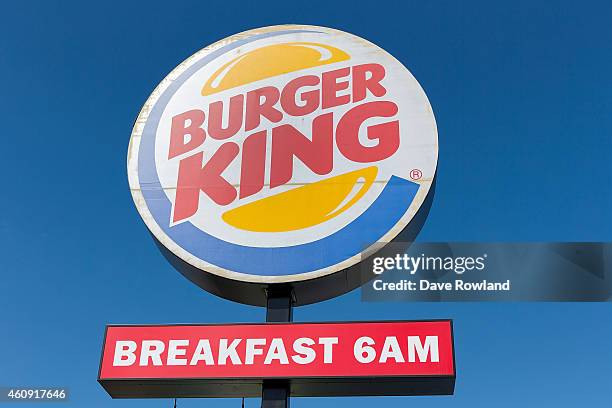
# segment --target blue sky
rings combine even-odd
[[[440,142],[438,182],[434,205],[420,237],[423,241],[612,241],[612,164],[612,56],[609,24],[612,8],[607,2],[479,2],[424,1],[359,3],[354,1],[252,2],[51,2],[5,3],[0,14],[0,123],[3,144],[1,166],[3,194],[0,206],[1,287],[0,386],[67,386],[72,392],[71,406],[171,407],[170,400],[111,400],[96,381],[103,330],[106,323],[242,322],[264,320],[264,310],[232,303],[203,292],[174,271],[159,254],[132,204],[126,177],[126,152],[133,121],[154,86],[179,62],[207,44],[237,32],[261,26],[286,23],[314,24],[337,28],[362,36],[386,49],[407,66],[425,89],[436,113]],[[296,321],[454,318],[458,377],[455,397],[390,397],[383,399],[389,408],[415,404],[423,407],[610,406],[611,304],[461,304],[362,304],[357,290],[340,298],[295,310]],[[369,406],[382,400],[370,398],[322,399],[293,399],[293,407]],[[239,407],[238,400],[179,400],[179,407]],[[247,408],[259,407],[259,400],[247,400]]]

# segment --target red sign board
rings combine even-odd
[[[264,379],[290,379],[292,396],[452,394],[454,387],[455,371],[451,320],[438,321],[404,321],[382,322],[229,324],[216,325],[116,326],[107,327],[100,369],[99,381],[113,397],[158,397],[183,396],[206,397],[258,396]]]

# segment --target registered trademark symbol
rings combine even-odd
[[[423,175],[421,170],[419,169],[412,169],[410,173],[410,175],[411,179],[415,180],[419,180],[422,176]]]

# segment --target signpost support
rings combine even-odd
[[[261,394],[261,408],[289,408],[290,397],[311,397],[398,395],[452,395],[456,383],[451,321],[312,323],[292,324],[292,307],[320,302],[350,291],[363,283],[358,262],[378,240],[411,242],[420,229],[431,204],[438,153],[438,140],[432,109],[422,89],[405,67],[382,49],[351,34],[318,26],[284,25],[258,29],[235,35],[204,49],[177,67],[148,99],[135,124],[128,151],[129,184],[137,208],[163,254],[174,267],[198,286],[225,299],[266,308],[266,324],[107,326],[98,380],[113,398],[255,397]],[[250,123],[232,111],[250,109],[244,102],[265,89],[296,97],[295,79],[306,80],[310,69],[314,74],[340,76],[353,95],[336,96],[336,90],[320,84],[312,89],[307,106],[286,107],[277,100],[271,107],[284,121],[264,124],[261,132],[250,133]],[[278,149],[260,137],[268,135],[283,146],[293,138],[303,139],[302,128],[324,126],[344,158],[336,161],[333,143],[305,142]],[[208,106],[231,106],[228,118],[219,109],[217,124],[209,120],[204,127],[204,106],[193,95],[205,96]],[[356,136],[362,124],[381,141],[375,146],[363,145]],[[291,154],[307,157],[306,170],[293,173]],[[318,110],[318,100],[337,99],[331,112]],[[378,352],[392,349],[394,362],[375,358]],[[207,131],[214,139],[234,139],[202,146]],[[369,117],[388,118],[374,125],[363,124]],[[364,63],[338,70],[333,64],[345,64]],[[382,179],[381,191],[367,192]],[[370,357],[354,354],[357,346]],[[213,200],[199,203],[203,193]],[[333,345],[339,350],[332,365]],[[165,187],[175,189],[176,194],[166,194]],[[259,122],[261,112],[250,115]],[[151,350],[152,338],[160,346]],[[231,121],[225,130],[220,123]]]
[[[277,288],[269,288],[267,291],[266,318],[266,322],[291,322],[293,317],[292,315],[293,309],[293,295],[291,287],[283,287]],[[288,380],[264,380],[262,386],[262,401],[261,408],[289,408],[290,396],[290,385]]]

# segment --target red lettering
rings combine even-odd
[[[382,160],[390,156],[398,150],[400,141],[399,134],[399,120],[392,121],[370,126],[367,129],[367,138],[373,140],[378,140],[378,144],[372,147],[368,147],[361,144],[358,137],[360,128],[364,121],[370,118],[379,117],[391,117],[398,113],[398,108],[395,103],[388,101],[380,101],[376,102],[368,102],[354,107],[344,114],[337,125],[336,134],[336,141],[339,151],[348,159],[356,162],[365,163]]]
[[[237,194],[236,189],[226,180],[222,176],[223,172],[239,153],[239,146],[231,141],[222,145],[202,167],[203,152],[197,153],[180,161],[179,165],[176,195],[174,205],[173,221],[177,222],[187,219],[196,213],[199,205],[199,194],[201,190],[219,205],[227,205],[235,199]]]
[[[175,116],[172,119],[168,160],[190,151],[198,147],[204,142],[206,134],[204,130],[199,127],[204,123],[205,115],[203,111],[199,110],[191,110]],[[185,142],[185,135],[190,135],[189,141]]]
[[[282,113],[273,106],[279,101],[280,93],[278,89],[271,86],[267,86],[247,93],[246,106],[246,118],[245,131],[249,131],[258,127],[262,116],[275,123],[281,121],[283,116]],[[264,98],[262,103],[262,97]]]
[[[243,145],[242,152],[240,190],[240,198],[248,197],[260,191],[264,185],[266,157],[266,131],[264,130],[248,136]]]
[[[271,189],[284,184],[291,180],[293,173],[293,161],[294,156],[301,160],[306,166],[316,174],[323,175],[330,173],[333,166],[333,113],[328,113],[319,116],[312,121],[312,141],[291,125],[280,125],[272,130],[272,151],[270,185]]]
[[[380,83],[385,76],[385,70],[382,65],[373,63],[374,64],[364,64],[355,66],[352,68],[353,88],[352,90],[353,94],[353,103],[358,102],[366,98],[368,89],[375,97],[383,97],[386,93],[386,89]],[[368,73],[372,76],[365,78]]]
[[[342,95],[337,95],[337,92],[348,89],[349,85],[349,81],[348,80],[337,82],[337,79],[348,76],[351,68],[347,67],[322,73],[322,107],[323,109],[341,105],[348,103],[350,100],[350,94]]]
[[[313,112],[319,107],[319,90],[314,90],[303,92],[301,95],[301,100],[305,103],[301,106],[297,104],[295,100],[299,89],[305,86],[314,86],[318,85],[320,81],[319,77],[312,75],[308,75],[302,77],[296,78],[290,81],[283,89],[281,96],[281,106],[286,113],[292,116],[303,116]]]
[[[229,138],[235,135],[240,129],[242,125],[243,117],[244,95],[237,95],[230,98],[229,104],[228,123],[226,128],[222,128],[223,114],[223,101],[218,101],[210,104],[209,108],[208,129],[208,133],[213,139],[221,140]]]
[[[248,132],[261,126],[262,117],[273,123],[281,122],[284,114],[294,117],[309,115],[319,110],[365,100],[370,96],[381,98],[388,92],[382,84],[386,74],[383,65],[371,63],[324,72],[321,76],[307,75],[292,79],[281,90],[272,86],[267,86],[220,101],[211,102],[206,116],[202,110],[194,109],[172,117],[168,160],[192,151],[204,143],[207,136],[217,140],[228,139],[242,132]],[[173,212],[173,222],[180,222],[194,215],[198,209],[201,191],[215,203],[222,206],[232,203],[238,195],[240,199],[255,195],[264,188],[266,178],[267,130],[261,130],[246,137],[242,145],[240,184],[239,191],[223,177],[223,173],[236,158],[241,150],[235,142],[223,143],[204,164],[204,152],[193,153],[179,162],[177,188]],[[290,124],[280,124],[271,130],[270,189],[291,182],[296,157],[314,174],[325,175],[333,171],[334,127],[333,112],[318,115],[312,122],[310,138]],[[392,101],[376,101],[354,106],[339,119],[335,131],[336,144],[341,154],[351,161],[365,163],[383,160],[394,154],[399,148],[399,120],[391,120],[367,126],[366,137],[376,143],[361,144],[359,133],[365,122],[373,118],[392,118],[398,114],[398,106]],[[206,118],[208,122],[206,132],[202,127]],[[224,102],[228,117],[224,122]]]

